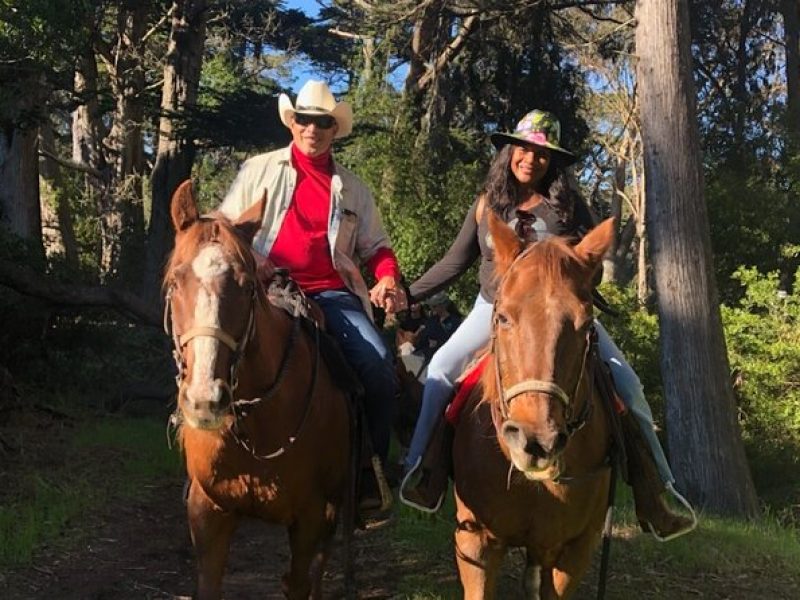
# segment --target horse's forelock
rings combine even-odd
[[[164,280],[165,287],[174,274],[177,267],[191,260],[198,252],[201,247],[208,243],[218,243],[234,257],[244,268],[248,274],[255,274],[255,260],[251,248],[238,234],[236,230],[229,220],[219,213],[214,213],[200,219],[196,222],[181,235],[176,237],[176,245],[169,259]]]

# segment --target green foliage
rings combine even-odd
[[[797,241],[800,230],[800,206],[792,189],[785,184],[795,180],[800,171],[787,164],[779,178],[759,171],[756,165],[722,164],[707,175],[706,196],[709,211],[712,245],[715,255],[715,267],[722,300],[729,303],[738,299],[742,292],[738,278],[733,275],[740,265],[749,265],[763,272],[780,270],[785,278],[791,275],[799,263],[790,246]],[[788,182],[781,182],[784,177],[789,177]]]
[[[744,295],[738,306],[721,308],[727,338],[730,362],[735,381],[740,414],[746,438],[760,455],[782,455],[795,458],[800,442],[800,327],[800,295],[796,286],[794,292],[783,291],[777,273],[761,274],[754,268],[739,268],[734,277],[744,288]]]
[[[432,166],[435,162],[427,145],[420,141],[419,134],[412,126],[401,97],[387,89],[358,91],[354,99],[355,109],[358,116],[358,128],[355,134],[337,154],[338,158],[362,178],[374,194],[406,279],[411,282],[442,257],[454,239],[479,188],[484,170],[480,161],[470,158],[465,161],[454,156],[445,172],[438,172]],[[474,271],[453,285],[449,293],[462,310],[468,309],[474,301],[478,288]],[[451,130],[448,135],[457,143],[470,148],[460,154],[471,158],[480,153],[480,144],[463,131]]]

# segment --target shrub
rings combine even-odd
[[[792,293],[780,289],[779,276],[776,272],[761,274],[754,268],[740,267],[733,276],[744,287],[744,295],[736,307],[721,307],[728,345],[728,351],[745,439],[757,443],[758,448],[781,452],[800,446],[800,308],[800,298],[796,290]]]

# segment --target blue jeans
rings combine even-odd
[[[381,335],[364,310],[359,298],[347,290],[332,290],[309,294],[310,298],[317,302],[325,315],[327,331],[336,339],[346,359],[358,376],[365,389],[364,403],[369,430],[374,452],[385,462],[387,457],[395,411],[397,383],[392,357]]]

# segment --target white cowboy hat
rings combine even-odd
[[[338,128],[335,138],[341,138],[350,134],[352,130],[353,118],[352,108],[348,102],[344,101],[337,103],[327,84],[321,81],[309,80],[303,86],[297,95],[296,106],[293,105],[288,95],[282,93],[279,98],[279,115],[282,122],[287,128],[291,127],[291,116],[296,112],[313,115],[329,115],[335,118]]]

